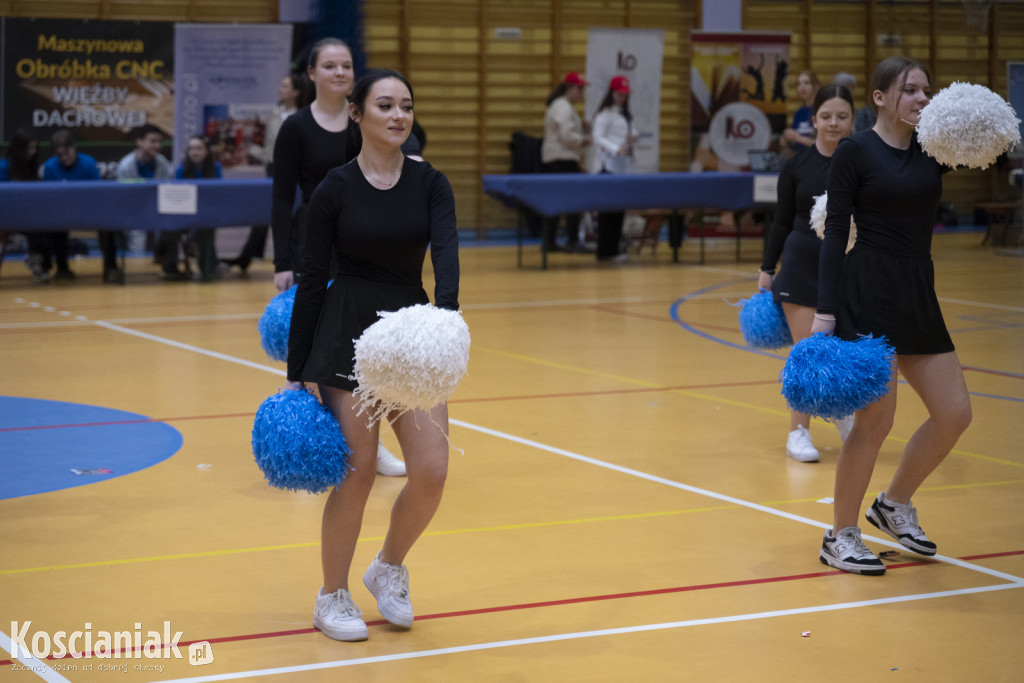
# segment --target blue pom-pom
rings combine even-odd
[[[764,291],[747,299],[743,299],[737,304],[740,308],[739,317],[740,328],[745,341],[751,347],[761,349],[777,349],[792,345],[793,340],[781,306],[773,300],[771,292]]]
[[[261,346],[271,359],[279,361],[286,361],[288,353],[288,342],[291,318],[297,286],[293,285],[291,288],[274,296],[270,301],[260,319],[257,326],[261,339]]]
[[[304,390],[285,390],[272,395],[263,402],[257,411],[252,432],[252,448],[256,462],[271,486],[283,489],[320,493],[340,483],[348,470],[348,450],[337,421],[333,414],[310,393]]]
[[[817,333],[797,343],[791,350],[780,376],[782,392],[792,410],[828,419],[839,419],[850,415],[887,395],[891,374],[891,366],[894,350],[884,337],[864,337],[854,341],[843,341],[833,336]]]

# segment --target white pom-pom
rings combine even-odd
[[[1011,106],[1002,97],[981,85],[955,82],[935,95],[931,101],[921,112],[920,121],[916,127],[918,139],[923,150],[944,165],[986,168],[996,161],[997,157],[1021,141],[1019,126],[1020,122]]]
[[[354,393],[361,399],[363,409],[371,411],[371,419],[375,422],[393,411],[402,412],[413,409],[429,409],[447,400],[467,371],[470,342],[469,330],[460,313],[425,305],[415,305],[392,312],[380,312],[381,319],[366,329],[355,343],[354,379],[359,384]]]
[[[816,198],[810,213],[811,227],[820,239],[824,239],[825,223],[827,213],[826,209],[827,205],[827,192]],[[856,225],[851,214],[850,229],[846,252],[849,252],[855,243],[857,234]]]

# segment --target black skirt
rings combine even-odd
[[[885,336],[898,354],[907,355],[935,354],[952,352],[955,348],[946,327],[934,289],[934,267],[930,257],[901,256],[856,245],[844,261],[838,287],[835,335],[844,340],[853,340],[863,335]]]
[[[817,294],[818,266],[821,242],[815,233],[804,231],[793,231],[786,237],[781,258],[781,268],[772,285],[773,299],[779,303],[787,303],[814,308],[817,304]]]
[[[309,354],[300,376],[303,381],[315,382],[352,392],[358,386],[352,377],[354,366],[354,343],[368,327],[379,319],[378,312],[392,312],[411,305],[430,303],[422,286],[400,286],[368,281],[352,277],[339,277],[329,286]]]

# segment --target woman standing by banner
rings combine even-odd
[[[570,72],[548,97],[543,141],[541,149],[542,173],[581,173],[580,156],[584,147],[590,143],[590,137],[585,131],[584,125],[573,105],[584,100],[584,88],[587,83],[577,72]],[[579,233],[580,214],[565,214],[567,240],[566,251],[579,251]],[[555,250],[556,234],[559,220],[557,216],[545,219],[544,239],[546,251]]]
[[[607,92],[600,105],[593,124],[593,141],[595,148],[590,167],[591,174],[609,173],[618,174],[629,172],[633,164],[633,151],[637,138],[629,106],[630,85],[627,77],[619,75],[612,78]],[[623,261],[627,257],[619,252],[624,211],[601,211],[598,216],[598,234],[597,257],[598,261]]]

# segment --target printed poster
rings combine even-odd
[[[790,35],[786,33],[714,33],[694,32],[692,36],[691,88],[692,138],[694,145],[694,170],[744,170],[750,167],[751,154],[757,159],[766,159],[764,152],[778,151],[777,138],[786,126],[787,108],[787,79],[790,74],[789,65]]]
[[[133,130],[145,124],[155,125],[170,137],[174,128],[173,24],[164,22],[2,18],[0,22],[0,41],[4,52],[0,74],[0,128],[5,141],[20,127],[30,128],[44,146],[43,158],[49,157],[47,143],[54,132],[65,127],[75,135],[79,148],[97,159],[104,177],[112,177],[118,159],[135,147]]]
[[[244,177],[263,177],[265,164],[269,158],[268,139],[272,138],[271,129],[278,125],[279,110],[277,106],[278,87],[282,79],[290,73],[292,26],[286,25],[175,24],[175,55],[177,74],[175,138],[182,141],[195,134],[206,135],[225,171],[225,176]],[[185,144],[175,144],[174,164],[182,163]]]

